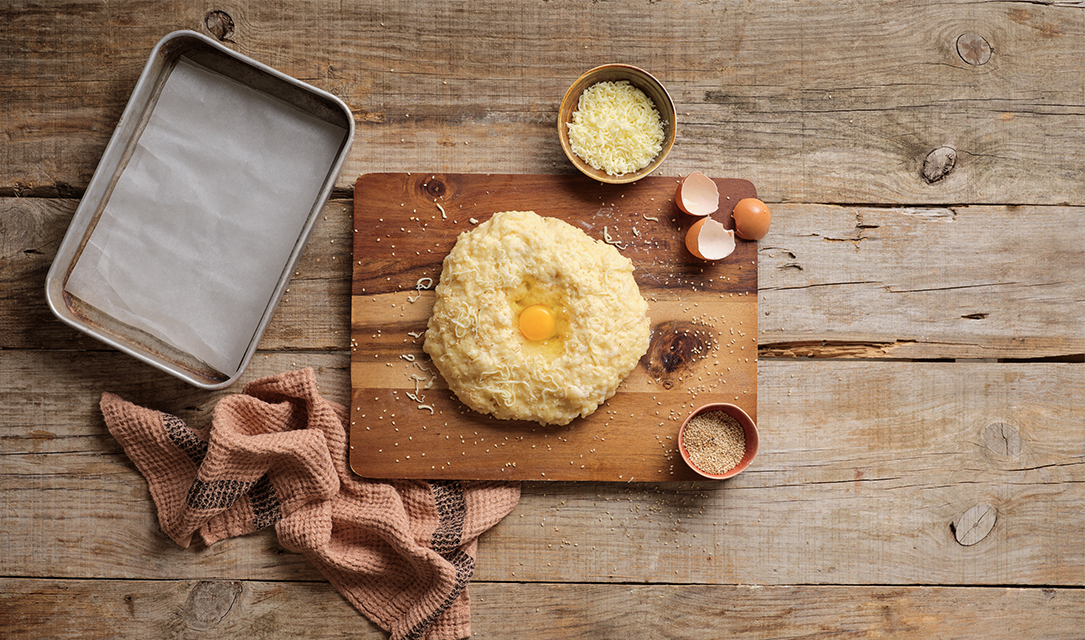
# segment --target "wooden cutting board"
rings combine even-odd
[[[757,243],[741,241],[732,256],[715,264],[698,261],[684,248],[684,235],[693,220],[674,205],[676,178],[650,177],[629,185],[604,185],[579,175],[364,174],[356,181],[353,254],[350,464],[357,475],[376,478],[637,481],[695,480],[677,452],[677,431],[691,410],[708,402],[732,402],[757,419]],[[615,394],[594,413],[562,427],[545,427],[532,422],[502,421],[468,410],[448,389],[421,347],[443,261],[459,234],[505,210],[527,210],[565,220],[592,236],[612,243],[635,264],[635,279],[649,305],[652,333],[650,349]],[[754,185],[746,180],[717,179],[722,207],[713,217],[730,227],[732,206],[741,198],[756,196]]]

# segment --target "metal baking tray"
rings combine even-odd
[[[340,99],[240,54],[195,31],[170,32],[155,46],[72,220],[47,277],[46,294],[51,311],[63,322],[117,349],[200,388],[217,389],[231,385],[245,370],[287,285],[348,154],[355,133],[352,112]],[[204,331],[199,322],[185,326],[184,314],[175,314],[171,306],[160,312],[164,322],[179,323],[199,338],[199,348],[158,330],[146,317],[160,315],[151,296],[148,313],[128,307],[117,313],[111,303],[91,303],[72,292],[89,290],[117,291],[135,279],[153,293],[155,273],[209,273],[221,260],[223,267],[214,273],[216,282],[195,281],[187,304],[207,304],[209,308],[193,314],[215,315],[222,306],[209,301],[228,300],[228,292],[217,292],[218,280],[245,293],[242,312],[230,316],[223,333],[232,334],[228,346],[214,344],[218,330]],[[113,250],[112,228],[128,224],[139,237],[147,228],[162,226],[155,246],[169,245],[171,228],[179,235],[197,237],[193,229],[221,221],[246,238],[249,228],[260,227],[262,245],[244,248],[231,241],[219,246],[213,233],[186,257],[176,257],[167,250],[151,256],[143,267],[121,269],[127,252]],[[163,107],[190,99],[192,80],[208,83],[195,88],[218,102],[225,86],[226,96],[212,116],[236,107],[238,113],[224,113],[257,133],[243,140],[228,140],[217,148],[180,150],[190,132],[196,140],[207,140],[207,132],[191,130],[200,108]],[[200,200],[208,190],[238,188],[234,202],[211,201],[209,206],[190,205],[187,215],[174,200],[162,199],[170,227],[143,211],[154,208],[121,204],[161,197],[157,185],[142,190],[152,172],[141,168],[153,142],[186,161],[169,163],[157,169],[163,191]],[[269,192],[283,191],[291,195],[285,199],[253,193],[252,184],[260,185],[292,166],[305,174],[295,192],[291,180],[276,179]],[[273,213],[244,211],[250,198],[272,202]],[[204,348],[224,352],[221,358],[197,357]],[[312,154],[298,153],[298,139],[306,148],[315,137]],[[270,110],[272,119],[252,116],[261,109]],[[95,269],[77,266],[85,254]],[[131,217],[125,206],[146,217]],[[182,115],[165,123],[166,113]],[[116,262],[111,271],[103,260]],[[276,249],[260,250],[269,243]]]

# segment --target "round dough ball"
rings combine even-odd
[[[501,419],[531,420],[542,424],[563,425],[580,416],[587,416],[614,393],[647,350],[651,335],[646,303],[634,281],[632,262],[607,244],[558,219],[539,216],[533,212],[501,212],[461,236],[444,260],[424,347],[452,391],[468,407]],[[555,333],[548,340],[527,340],[519,328],[519,313],[532,305],[545,305],[555,317]]]

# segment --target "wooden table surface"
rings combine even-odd
[[[13,2],[0,6],[0,404],[0,634],[7,638],[386,637],[347,603],[301,556],[282,550],[271,530],[197,549],[180,550],[160,532],[145,483],[105,429],[96,401],[104,390],[204,425],[224,392],[200,391],[78,333],[51,317],[43,297],[46,271],[153,45],[170,30],[191,29],[221,37],[229,47],[340,96],[353,110],[358,130],[353,150],[282,304],[243,380],[312,365],[326,397],[348,403],[352,184],[366,172],[573,173],[556,139],[556,111],[565,89],[585,69],[607,61],[640,65],[664,81],[678,106],[679,138],[658,176],[704,173],[751,180],[774,211],[773,228],[759,246],[758,411],[762,451],[749,470],[726,484],[525,482],[518,509],[481,539],[472,595],[474,637],[481,638],[873,638],[1085,638],[1085,49],[1085,13],[1079,2],[602,1],[422,2]]]

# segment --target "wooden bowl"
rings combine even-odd
[[[558,120],[559,139],[565,154],[576,168],[589,177],[604,183],[615,184],[625,184],[635,181],[652,173],[665,159],[673,146],[676,136],[676,115],[673,101],[661,83],[650,74],[636,67],[622,64],[608,64],[591,69],[579,77],[567,91],[559,107]],[[664,139],[661,150],[649,165],[637,171],[617,176],[608,175],[605,171],[594,168],[574,153],[569,140],[567,125],[572,122],[572,116],[577,107],[580,96],[589,87],[599,82],[625,80],[642,91],[651,99],[664,122]]]
[[[759,436],[755,423],[746,412],[736,405],[725,403],[711,403],[699,407],[687,417],[680,429],[678,437],[678,448],[686,464],[697,474],[707,479],[720,480],[731,478],[745,470],[756,456],[759,448]],[[729,470],[721,474],[712,474],[698,468],[691,459],[686,447],[685,436],[687,427],[691,420],[700,414],[717,411],[726,413],[737,420],[742,427],[745,441],[745,451],[743,456],[736,465]]]

